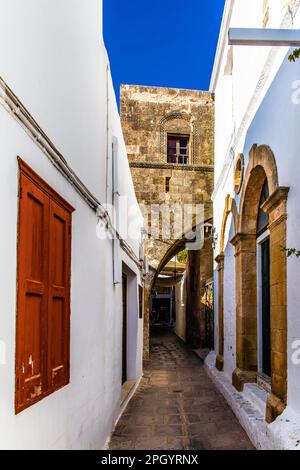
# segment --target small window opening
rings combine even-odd
[[[170,177],[166,177],[165,184],[165,189],[166,193],[169,193],[170,191],[170,182],[171,178]]]

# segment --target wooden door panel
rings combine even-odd
[[[51,341],[50,345],[51,355],[51,386],[56,387],[65,382],[65,346],[64,342],[65,334],[65,301],[61,298],[57,298],[53,297],[50,311],[51,313],[50,319],[51,325]]]
[[[27,402],[33,400],[42,393],[42,371],[43,367],[42,360],[42,328],[43,306],[42,296],[29,295],[27,299],[24,315],[24,323],[31,326],[28,328],[24,328],[24,352],[22,364],[22,371],[24,378],[24,401]]]
[[[52,280],[52,284],[56,286],[66,287],[66,280],[65,275],[66,269],[66,250],[66,240],[67,236],[66,232],[67,220],[66,214],[61,212],[60,208],[52,206],[51,221],[52,225],[51,230],[51,237],[54,238],[52,246],[51,255],[55,261],[53,265]]]
[[[47,225],[49,201],[42,191],[39,190],[29,179],[22,175],[21,192],[21,201],[24,207],[22,212],[23,212],[25,220],[25,225],[23,222],[24,236],[24,240],[26,241],[25,260],[25,269],[26,279],[36,281],[45,282],[45,260],[45,250],[47,230],[45,230]]]

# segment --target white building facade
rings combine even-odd
[[[232,406],[256,447],[267,449],[298,449],[300,436],[300,367],[299,363],[300,325],[298,312],[300,303],[300,264],[296,257],[287,258],[283,248],[299,248],[300,230],[299,139],[300,102],[299,98],[300,62],[290,63],[287,57],[291,51],[285,47],[229,46],[228,41],[228,28],[275,28],[300,29],[300,1],[226,0],[218,47],[211,84],[211,92],[215,93],[216,110],[215,125],[215,160],[214,223],[218,237],[215,253],[215,351],[205,360],[208,371]]]
[[[142,375],[142,287],[143,265],[140,248],[142,219],[134,192],[113,89],[108,59],[102,36],[102,0],[61,0],[57,2],[46,0],[1,0],[0,39],[0,146],[2,167],[0,188],[3,222],[0,234],[0,291],[1,305],[0,328],[0,449],[103,449],[116,421]],[[118,218],[106,204],[115,206]],[[123,230],[129,223],[129,231]]]

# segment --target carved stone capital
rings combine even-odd
[[[224,253],[220,253],[215,259],[215,260],[218,265],[217,270],[219,271],[223,269],[224,269],[224,257],[225,259]]]
[[[278,187],[269,197],[262,206],[263,211],[269,213],[269,214],[274,210],[282,203],[286,203],[288,196],[288,195],[290,188],[288,187]]]

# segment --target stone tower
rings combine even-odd
[[[210,93],[203,91],[130,85],[121,85],[120,102],[121,121],[132,175],[138,202],[144,206],[163,205],[169,206],[180,205],[203,205],[205,221],[212,223],[212,207],[211,196],[213,188],[213,174],[214,156],[213,152],[214,118],[214,99]],[[148,237],[145,241],[145,252],[154,276],[175,253],[178,240],[172,238],[168,240],[162,238],[162,224],[158,218],[156,222],[151,221],[151,235],[153,231],[153,223],[157,224],[157,232],[155,236]],[[144,224],[149,227],[148,214]],[[146,325],[147,329],[147,309],[145,309]],[[151,289],[151,275],[148,289]],[[147,343],[147,330],[144,343]],[[200,275],[195,276],[200,279]]]

